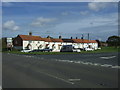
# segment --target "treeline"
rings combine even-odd
[[[106,42],[108,45],[109,46],[120,46],[120,36],[112,36],[108,37],[108,38]]]

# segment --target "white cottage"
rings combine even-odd
[[[78,38],[74,39],[70,38],[72,39],[62,39],[61,36],[58,38],[53,38],[47,37],[49,38],[43,38],[39,36],[33,36],[30,32],[29,35],[18,35],[13,41],[14,48],[19,49],[32,49],[30,50],[39,49],[44,49],[46,48],[53,49],[53,52],[59,52],[62,46],[65,45],[73,45],[78,47],[79,48],[85,48],[89,47],[90,48],[97,49],[98,47],[98,43],[94,40],[76,39]]]
[[[39,49],[45,48],[44,47],[45,42],[42,40],[40,36],[24,35],[19,35],[13,40],[14,48],[19,49],[32,49],[30,50]]]

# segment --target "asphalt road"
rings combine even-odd
[[[89,54],[69,55],[23,55],[17,55],[4,53],[2,56],[3,56],[2,63],[2,87],[5,88],[117,88],[118,86],[118,73],[119,67],[117,67],[116,68],[118,59],[117,53],[113,53],[95,54]],[[109,65],[105,65],[107,61]],[[92,63],[88,63],[89,62],[93,62]],[[88,62],[87,63],[83,63],[86,62]],[[116,67],[112,67],[113,66],[114,66]],[[113,61],[113,65],[112,63]]]
[[[1,90],[2,86],[2,53],[0,53],[0,90]]]

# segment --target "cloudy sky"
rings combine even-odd
[[[70,38],[71,36],[74,38],[76,37],[81,38],[82,34],[85,36],[83,37],[87,39],[87,35],[89,32],[90,36],[90,39],[98,39],[104,41],[110,36],[113,35],[118,35],[118,3],[116,2],[3,2],[2,5],[2,36],[5,37],[14,37],[18,35],[19,34],[23,34],[27,35],[30,30],[33,34],[34,35],[38,35],[44,37],[48,36],[49,35],[56,38],[60,35],[64,38]]]

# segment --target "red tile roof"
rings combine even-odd
[[[91,43],[97,43],[97,41],[95,40],[90,40]]]
[[[53,38],[55,39],[47,38],[42,38],[39,36],[25,35],[17,35],[23,39],[21,40],[28,40],[39,41],[52,42],[65,42],[78,43],[97,43],[97,41],[93,40],[79,39],[57,39]]]
[[[72,39],[74,43],[98,43],[94,40],[90,40],[82,39]]]
[[[53,43],[54,42],[63,42],[63,40],[61,39],[51,39]]]
[[[73,43],[82,43],[83,42],[82,39],[72,39],[73,41]]]
[[[51,42],[53,41],[49,38],[42,38],[41,37],[42,41]]]
[[[41,37],[40,36],[36,36],[26,35],[19,35],[19,37],[20,37],[24,40],[30,40],[37,41],[41,40]]]

